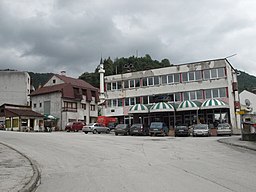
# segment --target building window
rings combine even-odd
[[[108,91],[111,90],[111,83],[107,83],[107,89]]]
[[[159,80],[159,76],[155,76],[154,79],[154,85],[159,85],[160,84]]]
[[[212,98],[211,90],[205,90],[205,95],[206,99],[208,99]]]
[[[188,73],[189,79],[189,81],[194,81],[195,79],[195,72],[193,71],[194,72],[190,72]]]
[[[148,96],[143,96],[142,99],[143,104],[148,104]]]
[[[77,110],[77,103],[75,102],[70,102],[64,101],[64,105],[63,110],[65,111],[69,111],[76,112]]]
[[[57,83],[56,82],[55,78],[54,80],[53,78],[53,84]]]
[[[147,86],[147,78],[143,78],[143,86]]]
[[[149,102],[150,104],[155,103],[155,96],[151,95],[149,97]]]
[[[188,74],[189,73],[185,72],[183,73],[182,74],[182,82],[187,82],[188,80]]]
[[[225,73],[224,68],[216,68],[212,69],[204,70],[204,78],[205,80],[210,79],[220,78],[225,77]]]
[[[140,87],[140,79],[135,79],[135,87]]]
[[[41,108],[42,107],[42,103],[39,103],[39,107]]]
[[[173,75],[171,74],[167,76],[168,82],[168,84],[172,84],[174,82],[173,79]]]
[[[227,97],[227,95],[226,88],[221,88],[220,87],[219,92],[220,95],[218,96],[223,97]]]
[[[151,86],[153,85],[153,77],[148,77],[148,85]]]
[[[130,105],[135,105],[135,98],[131,97],[133,98],[130,98]]]
[[[95,105],[91,105],[90,108],[91,111],[96,111],[96,109]]]
[[[118,99],[118,106],[121,107],[122,105],[122,99]]]
[[[167,77],[168,76],[164,75],[162,77],[161,75],[162,83],[163,84],[167,84]]]
[[[117,101],[118,100],[114,99],[112,100],[113,104],[112,106],[115,107],[117,106]]]
[[[36,108],[36,103],[34,103],[33,106],[33,108]]]
[[[135,100],[136,98],[136,104],[140,104],[140,97],[136,97]]]
[[[116,90],[117,88],[116,82],[113,82],[112,85],[112,90]]]
[[[176,93],[174,94],[175,98],[174,97],[175,101],[181,101],[180,93]]]
[[[125,106],[129,106],[129,98],[125,98]]]
[[[212,89],[212,94],[214,99],[215,98],[219,97],[218,90],[219,89]]]
[[[204,70],[204,78],[205,80],[210,79],[210,70]]]
[[[129,88],[129,81],[127,80],[125,81],[124,82],[124,88]]]
[[[130,81],[130,88],[134,88],[135,87],[134,80],[130,80],[129,83]]]
[[[198,99],[203,99],[203,95],[201,90],[200,90],[196,91],[197,100]]]
[[[81,107],[82,105],[82,109],[86,110],[86,104],[82,104]]]
[[[195,79],[197,80],[201,80],[202,79],[202,75],[201,71],[195,71]]]
[[[180,74],[176,73],[175,75],[174,73],[174,83],[180,83]]]
[[[122,83],[123,82],[119,81],[117,83],[117,88],[118,90],[122,89]]]
[[[220,68],[216,69],[218,70],[218,76],[219,78],[224,77],[225,77],[225,73],[224,68]]]

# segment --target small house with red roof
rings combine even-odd
[[[30,94],[32,104],[31,105],[33,110],[37,112],[45,115],[46,120],[48,116],[55,117],[54,120],[56,122],[55,126],[60,130],[64,130],[65,126],[68,122],[77,121],[82,121],[87,124],[91,122],[95,122],[97,118],[98,114],[98,104],[99,100],[98,89],[83,80],[69,77],[63,74],[61,75],[55,74],[40,88]]]

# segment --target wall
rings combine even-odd
[[[30,77],[28,73],[27,72],[9,71],[0,71],[0,85],[1,89],[0,94],[0,105],[5,104],[3,103],[22,105],[29,105],[29,101],[30,101],[29,97],[30,91]]]

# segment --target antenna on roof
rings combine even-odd
[[[233,54],[229,56],[225,57],[225,59],[236,56],[238,54],[234,53],[236,54]]]

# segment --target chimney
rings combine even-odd
[[[62,74],[60,75],[66,76],[66,70],[65,72],[64,70],[60,72]]]

